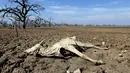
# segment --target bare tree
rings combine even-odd
[[[32,4],[28,1],[30,0],[10,0],[8,1],[17,5],[14,7],[8,7],[0,9],[0,13],[4,12],[3,17],[5,17],[5,15],[12,14],[18,17],[19,19],[23,24],[22,28],[23,27],[24,30],[26,27],[26,21],[29,16],[30,16],[30,12],[33,12],[37,14],[40,13],[38,12],[45,9],[40,5],[38,4]]]
[[[46,26],[51,27],[53,25],[51,16],[50,18],[46,19],[43,19],[43,24]]]
[[[53,26],[52,25],[52,22],[53,18],[51,17],[50,16],[48,23],[49,23],[49,27]]]
[[[6,28],[8,25],[7,21],[2,20],[1,19],[0,24],[3,28]]]
[[[10,18],[10,21],[11,19],[13,26],[14,24],[14,28],[16,32],[16,36],[18,37],[19,36],[18,29],[18,24],[20,24],[20,20],[15,16],[11,16],[13,19]]]
[[[42,23],[42,22],[44,19],[38,16],[35,18],[35,21],[36,27],[40,27]]]

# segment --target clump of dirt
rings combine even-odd
[[[12,29],[0,29],[0,73],[66,73],[67,69],[68,70],[71,72],[72,72],[79,68],[80,70],[81,68],[82,73],[130,73],[130,69],[129,71],[130,65],[130,39],[130,29],[128,28],[96,28],[72,27],[62,27],[60,28],[49,28],[37,29],[33,29],[19,30],[19,37],[16,37],[16,35]],[[61,39],[67,37],[73,36],[73,35],[77,36],[77,39],[82,42],[90,42],[96,45],[109,48],[109,50],[99,50],[92,48],[90,48],[83,52],[85,54],[94,59],[100,60],[98,59],[100,59],[104,61],[106,63],[103,65],[99,65],[97,66],[90,62],[80,58],[81,57],[76,56],[72,56],[69,58],[55,58],[40,57],[35,55],[31,55],[24,53],[24,49],[25,50],[31,47],[35,44],[44,39],[46,39],[45,42],[46,45],[47,43],[49,47],[50,46]],[[102,44],[102,42],[105,42],[105,44]],[[124,51],[125,49],[125,52],[121,52]]]

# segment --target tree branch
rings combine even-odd
[[[30,0],[10,0],[11,2],[17,4],[17,6],[15,7],[7,7],[3,9],[0,9],[0,13],[4,12],[3,17],[5,17],[5,15],[10,14],[12,14],[18,17],[20,20],[21,21],[23,22],[23,25],[25,25],[25,23],[29,14],[30,11],[31,13],[31,11],[37,14],[39,14],[37,13],[41,10],[42,10],[46,9],[40,6],[42,5],[36,4],[30,4],[28,1]]]

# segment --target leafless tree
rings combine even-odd
[[[30,0],[10,0],[8,1],[14,4],[16,4],[16,6],[14,7],[8,7],[0,9],[0,13],[4,12],[3,13],[3,17],[5,17],[5,15],[12,14],[18,17],[19,19],[23,24],[22,26],[24,30],[26,27],[26,21],[29,16],[30,16],[30,12],[33,12],[37,14],[40,13],[38,12],[45,9],[40,5],[38,4],[32,4],[28,1]]]
[[[6,28],[8,25],[7,21],[2,20],[1,19],[0,24],[3,28]]]
[[[53,18],[51,17],[50,16],[48,23],[49,21],[49,27],[51,27],[52,26],[52,22]]]
[[[14,25],[14,28],[16,32],[16,36],[18,37],[19,36],[18,29],[18,25],[20,24],[20,20],[15,16],[11,16],[13,17],[9,19],[11,20],[13,25]]]
[[[38,16],[35,18],[35,21],[36,27],[40,27],[42,23],[42,22],[44,19]]]

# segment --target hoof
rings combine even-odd
[[[104,50],[110,50],[108,48],[104,48]]]
[[[99,61],[96,61],[95,65],[101,65],[106,64],[101,60],[97,60]]]

